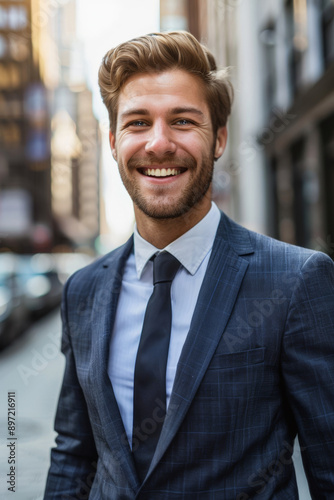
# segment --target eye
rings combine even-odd
[[[182,128],[186,128],[196,126],[196,122],[187,118],[180,118],[174,122],[174,126]]]
[[[147,123],[141,120],[136,120],[131,122],[128,124],[128,128],[130,126],[139,127],[143,127],[147,126]]]
[[[175,124],[178,125],[188,125],[193,123],[193,122],[187,119],[180,119],[176,121]]]

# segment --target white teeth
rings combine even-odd
[[[157,177],[162,177],[178,175],[182,172],[178,169],[172,168],[174,169],[168,168],[163,168],[161,169],[148,169],[143,171],[144,174],[148,176]]]

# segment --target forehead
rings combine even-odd
[[[186,105],[196,106],[203,111],[208,111],[205,93],[204,85],[200,78],[185,71],[176,69],[159,73],[139,74],[130,77],[123,86],[119,96],[118,107],[118,111],[119,115],[127,112],[135,106],[142,105],[153,107],[156,105],[163,106],[164,104],[173,106]]]

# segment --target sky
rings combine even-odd
[[[132,231],[134,219],[132,204],[119,177],[117,166],[111,155],[108,139],[108,116],[100,97],[97,81],[98,68],[105,53],[111,48],[124,41],[150,32],[159,31],[159,0],[77,0],[77,30],[78,38],[84,43],[86,79],[93,93],[93,104],[94,112],[100,122],[100,129],[102,133],[102,158],[103,192],[105,203],[107,220],[110,231],[109,237],[102,238],[102,253],[124,242]]]

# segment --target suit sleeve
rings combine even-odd
[[[62,346],[62,351],[66,359],[65,373],[59,399],[55,422],[55,429],[58,434],[56,440],[56,447],[51,450],[51,462],[46,485],[44,500],[51,500],[88,498],[90,489],[95,476],[97,460],[97,453],[94,441],[85,399],[77,377],[75,361],[72,349],[67,313],[67,293],[71,278],[67,283],[64,290],[61,310],[63,327]]]
[[[304,264],[299,275],[294,282],[284,336],[282,362],[283,375],[290,404],[296,423],[304,467],[307,477],[312,498],[316,500],[334,499],[334,265],[330,258],[320,253],[314,253]]]

